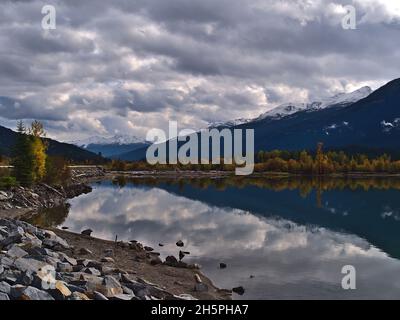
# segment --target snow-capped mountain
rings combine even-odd
[[[225,121],[218,121],[209,123],[208,128],[212,128],[225,127],[233,127],[242,124],[246,123],[252,120],[252,119],[241,118],[239,119],[234,120],[223,122]]]
[[[350,105],[366,97],[372,93],[372,88],[366,86],[350,93],[340,93],[331,97],[322,99],[315,101],[307,103],[288,103],[280,105],[277,107],[262,114],[254,120],[259,120],[269,118],[281,118],[293,114],[297,112],[306,110],[309,111],[315,111],[335,106],[336,107],[341,106],[345,107]]]
[[[105,157],[112,158],[119,158],[120,155],[145,147],[149,145],[149,143],[145,141],[134,136],[118,134],[114,136],[108,137],[95,136],[84,139],[71,142],[70,143],[92,152],[100,154]]]
[[[300,111],[315,111],[335,106],[336,107],[340,106],[345,107],[350,105],[368,96],[373,92],[371,88],[366,86],[350,93],[340,93],[330,97],[307,103],[295,103],[291,102],[280,105],[264,113],[253,119],[249,119],[241,118],[236,120],[224,122],[214,122],[209,125],[209,128],[222,127],[231,127],[255,121],[266,119],[280,119],[286,116],[291,115]]]
[[[145,143],[145,141],[135,136],[125,135],[119,134],[109,137],[93,136],[88,138],[74,141],[71,141],[70,144],[72,144],[76,145],[80,147],[86,148],[90,145],[126,145],[140,143]]]

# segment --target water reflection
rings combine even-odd
[[[318,182],[316,191],[312,181],[300,192],[287,181],[276,180],[273,188],[270,184],[259,185],[260,181],[250,180],[236,184],[229,180],[201,180],[190,183],[183,181],[138,180],[130,181],[121,178],[112,183],[107,182],[96,185],[93,192],[72,200],[70,213],[63,224],[75,231],[92,228],[95,236],[110,239],[118,238],[128,240],[134,239],[155,247],[164,256],[177,253],[176,241],[182,239],[185,243],[185,250],[192,252],[185,260],[198,262],[203,266],[203,270],[219,286],[229,288],[240,285],[245,286],[246,294],[240,298],[400,298],[400,279],[396,276],[400,271],[400,262],[390,257],[383,248],[392,248],[390,255],[394,256],[398,249],[393,249],[398,240],[399,226],[397,222],[399,203],[396,188],[387,188],[387,182],[365,188],[367,184],[338,187],[338,182]],[[357,291],[344,291],[341,287],[341,267],[347,264],[355,265],[357,272]],[[228,268],[223,270],[217,269],[220,262],[227,262]],[[320,203],[315,201],[319,191]],[[158,243],[166,244],[161,248],[157,247]],[[375,211],[378,207],[383,211]]]

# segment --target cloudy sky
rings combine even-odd
[[[147,130],[154,127],[166,128],[169,120],[178,120],[180,129],[205,127],[208,122],[255,116],[281,103],[297,101],[302,102],[356,89],[367,84],[375,89],[386,82],[399,77],[400,63],[400,0],[113,0],[2,0],[0,4],[0,124],[14,128],[16,119],[38,119],[44,122],[50,136],[65,141],[96,135],[130,134],[145,137]],[[43,30],[41,8],[47,4],[56,6],[57,30]],[[357,9],[357,30],[343,30],[341,21],[346,13],[344,6],[351,4]]]

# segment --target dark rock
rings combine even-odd
[[[77,262],[78,265],[82,266],[87,267],[90,262],[90,260],[84,259],[78,259]]]
[[[160,257],[158,256],[153,256],[152,258],[151,256],[150,263],[152,265],[157,265],[162,264],[162,261]]]
[[[90,274],[97,276],[101,276],[101,272],[95,268],[92,267],[84,269],[84,272]]]
[[[64,226],[63,225],[62,230],[68,230],[70,228],[65,226]]]
[[[145,246],[144,249],[149,252],[154,251],[154,248],[147,246]]]
[[[91,236],[91,235],[93,231],[94,230],[88,229],[84,230],[81,232],[82,235]]]
[[[31,272],[27,271],[29,272],[23,272],[17,277],[17,281],[16,282],[23,285],[27,286],[31,285],[34,279],[34,277]]]
[[[227,266],[225,263],[220,263],[220,269],[224,269],[228,267]]]
[[[164,263],[167,265],[172,266],[176,266],[178,264],[178,260],[173,256],[167,256]]]
[[[182,260],[185,256],[185,254],[181,251],[179,251],[179,260]]]
[[[58,237],[51,239],[52,238],[47,238],[42,241],[42,243],[44,247],[58,251],[59,251],[70,248],[67,242],[61,238],[59,237]]]
[[[236,287],[231,290],[239,295],[243,295],[245,293],[245,289],[241,286],[237,287]]]
[[[184,245],[183,241],[182,240],[178,240],[176,243],[177,246],[179,247],[183,247]]]
[[[91,261],[88,262],[87,267],[90,268],[94,268],[100,271],[102,271],[103,266],[101,262],[91,260]]]
[[[10,291],[9,296],[13,299],[17,299],[22,295],[22,291],[28,287],[18,284],[10,287]]]
[[[79,286],[74,285],[69,283],[66,284],[67,287],[72,293],[77,292],[83,293],[86,292],[86,289]]]
[[[17,278],[19,275],[20,274],[16,272],[6,271],[7,272],[3,272],[3,273],[0,277],[0,281],[3,281],[11,285],[12,285],[16,284],[17,280]]]
[[[159,246],[162,247],[165,245],[161,243],[160,244],[159,242]]]
[[[17,227],[17,229],[8,235],[5,239],[1,241],[0,245],[4,247],[5,247],[11,244],[20,243],[25,233],[23,229],[21,227]]]

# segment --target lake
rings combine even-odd
[[[174,180],[147,178],[127,179],[120,177],[112,181],[104,181],[93,184],[93,192],[68,201],[70,206],[44,211],[30,221],[43,226],[67,226],[72,231],[79,232],[87,228],[94,230],[93,236],[106,239],[135,240],[155,248],[163,258],[172,254],[177,256],[179,249],[175,244],[180,238],[185,244],[184,250],[190,252],[183,261],[200,263],[203,272],[219,287],[228,288],[243,286],[246,290],[244,296],[233,295],[233,299],[356,299],[377,298],[400,299],[400,180],[385,178],[346,179],[270,178],[182,179]],[[346,264],[356,268],[356,290],[342,290],[342,268]],[[226,269],[218,268],[221,262],[228,264]]]

